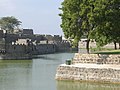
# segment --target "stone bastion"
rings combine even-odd
[[[76,53],[72,61],[71,60],[71,65],[62,64],[58,66],[55,78],[58,80],[65,80],[82,81],[87,81],[100,82],[115,83],[119,83],[120,85],[120,57],[119,53],[118,55],[113,55],[97,54],[82,54]]]

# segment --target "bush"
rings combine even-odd
[[[66,60],[66,65],[71,65],[71,60]]]

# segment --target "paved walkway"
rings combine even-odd
[[[62,64],[59,66],[65,66],[74,67],[87,68],[95,68],[104,69],[102,68],[107,69],[115,69],[120,70],[120,65],[116,65],[108,64],[110,65],[106,64],[85,64],[81,63],[83,64],[76,64],[70,65]]]

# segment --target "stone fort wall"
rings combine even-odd
[[[10,53],[15,54],[26,54],[37,55],[42,54],[55,53],[55,46],[52,44],[46,44],[32,45],[28,46],[26,45],[22,45],[16,44],[18,45],[7,45],[7,49],[6,53],[8,54],[12,54]]]
[[[33,46],[31,51],[33,55],[47,54],[54,53],[56,52],[56,49],[54,44],[38,44],[40,45],[35,45]]]
[[[33,30],[31,29],[24,29],[23,32],[19,32],[19,29],[17,33],[17,30],[16,33],[4,33],[3,30],[0,30],[0,54],[2,54],[4,52],[9,54],[10,53],[14,53],[18,54],[20,53],[27,54],[29,53],[34,55],[35,53],[35,55],[38,54],[36,55],[42,54],[46,54],[50,53],[61,52],[70,51],[70,43],[66,41],[64,41],[62,40],[62,36],[57,35],[51,36],[53,35],[47,35],[33,34]],[[28,43],[30,43],[31,44],[29,47]],[[27,41],[28,39],[30,41],[28,42]],[[26,41],[26,44],[25,42]]]
[[[56,48],[56,52],[61,52],[70,51],[71,47],[70,43],[67,41],[56,41],[58,42],[54,42],[54,44]]]

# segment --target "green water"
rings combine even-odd
[[[102,84],[98,83],[100,84],[96,83],[92,83],[82,82],[70,82],[62,81],[58,81],[57,84],[57,90],[120,90],[120,85],[112,84]]]
[[[74,53],[58,53],[60,54],[55,54],[41,55],[37,58],[32,60],[0,60],[0,90],[120,90],[120,85],[108,84],[102,84],[77,82],[72,82],[60,81],[56,81],[55,78],[56,69],[59,64],[64,63],[66,59],[69,59],[73,57],[74,55]]]

